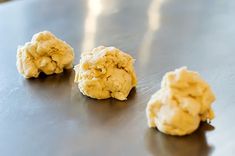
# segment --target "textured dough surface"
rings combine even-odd
[[[131,89],[136,86],[137,80],[133,65],[134,59],[129,55],[123,52],[118,49],[113,47],[108,47],[100,46],[95,48],[91,51],[85,52],[81,55],[80,63],[74,68],[76,73],[75,78],[75,83],[77,83],[80,90],[83,94],[93,98],[100,99],[104,99],[112,97],[121,100],[125,100],[127,97]]]
[[[210,87],[200,76],[197,72],[190,71],[185,67],[182,68],[174,70],[176,71],[166,73],[162,81],[160,90],[153,94],[147,106],[146,110],[148,122],[149,127],[157,127],[161,132],[172,135],[180,135],[178,136],[189,134],[197,129],[201,121],[213,120],[214,116],[214,113],[210,105],[215,101],[215,97]]]
[[[37,33],[33,36],[31,42],[27,42],[24,46],[20,46],[17,50],[17,61],[16,65],[19,72],[21,74],[26,78],[30,78],[33,77],[37,78],[39,76],[40,72],[42,72],[48,75],[56,73],[57,74],[63,72],[63,69],[69,69],[73,67],[74,53],[73,48],[65,42],[59,39],[54,35],[51,32],[45,31]]]

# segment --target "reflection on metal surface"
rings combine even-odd
[[[82,45],[82,51],[86,50],[90,50],[90,49],[94,48],[95,37],[97,29],[97,24],[98,18],[102,11],[103,7],[101,1],[102,0],[88,0],[88,13],[85,20],[84,31],[84,37]]]
[[[150,50],[152,42],[153,41],[155,32],[159,29],[160,25],[160,9],[164,1],[165,0],[152,0],[152,1],[149,6],[148,13],[148,28],[144,36],[143,41],[140,48],[139,53],[139,58],[141,58],[140,63],[141,66],[145,65],[149,59],[150,55]]]
[[[117,13],[119,10],[119,6],[118,1],[120,4],[120,1],[112,0],[102,0],[102,6],[103,6],[102,10],[102,14],[110,14],[108,15],[115,13]]]

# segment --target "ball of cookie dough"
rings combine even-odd
[[[77,83],[80,90],[83,94],[88,96],[92,98],[101,99],[106,99],[111,97],[115,98],[119,100],[125,100],[132,88],[136,86],[137,80],[133,65],[134,59],[129,55],[125,53],[114,47],[108,47],[100,46],[95,48],[91,51],[85,52],[81,55],[80,63],[74,68],[76,73],[75,78],[75,83]]]
[[[161,132],[172,135],[178,135],[180,136],[192,133],[194,131],[199,127],[200,121],[211,121],[214,117],[214,113],[210,105],[215,101],[215,97],[210,87],[200,76],[197,72],[190,71],[185,67],[182,68],[174,70],[176,71],[166,73],[162,81],[161,85],[161,89],[153,95],[148,103],[146,110],[148,122],[149,127],[157,127]]]
[[[16,65],[19,72],[21,74],[26,78],[30,78],[33,77],[37,78],[39,76],[40,72],[42,72],[48,75],[56,73],[57,74],[63,72],[63,69],[69,69],[73,67],[74,53],[73,49],[70,45],[63,41],[59,39],[54,35],[51,32],[45,31],[37,33],[33,36],[31,42],[27,42],[24,46],[19,46],[17,52],[17,61]]]

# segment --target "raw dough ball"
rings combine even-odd
[[[198,128],[200,121],[205,121],[214,119],[214,113],[210,105],[215,101],[215,97],[209,85],[202,79],[198,73],[188,70],[184,67],[171,72],[167,73],[163,78],[161,85],[161,89],[153,95],[148,103],[146,111],[148,120],[149,127],[157,127],[161,132],[172,135],[183,135],[190,134]]]
[[[69,69],[73,67],[74,53],[73,48],[65,42],[57,38],[52,33],[47,31],[43,31],[38,33],[33,36],[31,42],[27,42],[24,46],[19,46],[18,50],[17,51],[17,63],[16,63],[19,73],[23,75],[25,78],[38,77],[40,72],[42,72],[48,75],[56,73],[57,74],[63,72],[63,69]]]
[[[136,86],[137,80],[133,65],[134,59],[129,55],[123,52],[118,49],[113,47],[108,47],[100,46],[90,51],[82,53],[81,57],[80,62],[75,68],[76,75],[75,76],[75,82],[77,83],[80,90],[83,94],[93,98],[100,99],[104,99],[112,97],[121,100],[125,100],[127,97],[131,89]]]

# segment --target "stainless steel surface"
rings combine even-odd
[[[0,5],[0,97],[0,156],[85,156],[91,155],[106,156],[153,155],[174,156],[189,155],[193,156],[204,155],[234,155],[235,149],[234,125],[235,113],[235,24],[235,1],[229,0],[148,0],[144,1],[124,0],[90,0],[84,1],[72,0],[68,1],[60,0],[33,0],[25,1],[8,2]],[[135,66],[139,81],[136,89],[132,91],[127,101],[118,101],[113,99],[103,100],[94,100],[81,95],[73,81],[74,71],[68,71],[63,74],[27,80],[18,74],[15,65],[16,60],[15,56],[17,46],[30,40],[33,34],[43,30],[51,31],[74,47],[76,54],[75,63],[78,63],[79,57],[82,50],[91,48],[101,45],[113,45],[133,55],[136,59]],[[165,72],[182,66],[187,66],[191,69],[199,72],[212,87],[217,96],[217,100],[213,105],[217,117],[210,124],[203,124],[194,134],[184,137],[176,137],[168,136],[147,127],[145,112],[146,104],[152,94],[159,89],[161,79]]]

